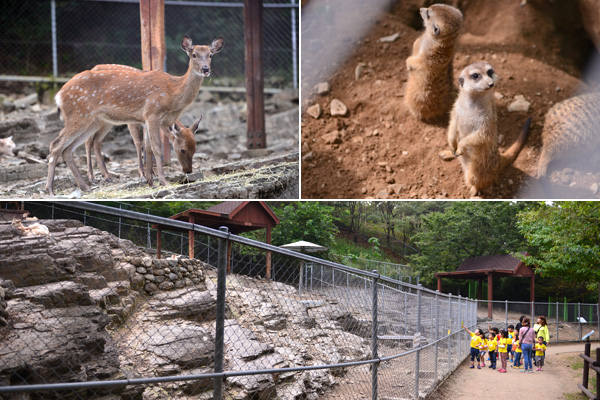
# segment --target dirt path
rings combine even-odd
[[[490,395],[498,399],[507,399],[518,395],[521,388],[526,387],[528,392],[535,393],[535,398],[547,400],[565,399],[565,394],[578,392],[577,384],[581,376],[581,370],[574,370],[569,366],[578,359],[577,355],[583,352],[583,344],[553,345],[548,351],[548,358],[544,371],[528,374],[509,368],[506,374],[499,373],[486,367],[479,370],[469,368],[470,364],[468,361],[463,362],[441,387],[431,396],[429,400],[454,399],[452,400],[489,398],[481,396]],[[600,344],[594,343],[592,347],[592,353]]]

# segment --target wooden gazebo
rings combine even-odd
[[[444,272],[436,273],[437,283],[437,290],[442,292],[441,278],[478,280],[476,299],[482,300],[482,294],[483,280],[487,278],[488,286],[488,318],[492,318],[493,284],[493,277],[530,277],[530,301],[534,301],[535,289],[535,279],[534,266],[527,265],[512,255],[507,254],[505,255],[493,255],[467,258],[454,272]],[[529,255],[527,252],[523,254]]]
[[[183,221],[216,229],[222,226],[228,227],[230,233],[235,234],[261,229],[266,229],[266,243],[271,244],[271,234],[272,228],[279,224],[279,219],[266,203],[262,201],[227,201],[211,207],[208,210],[190,209],[168,218]],[[157,225],[157,258],[161,257],[161,234],[162,230],[175,230],[175,229]],[[188,231],[188,250],[189,258],[194,258],[194,231]],[[270,280],[271,274],[271,253],[267,251],[266,258],[266,278]],[[228,273],[230,269],[231,242],[229,242],[228,253]]]

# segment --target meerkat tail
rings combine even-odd
[[[501,168],[504,168],[512,163],[517,157],[524,146],[528,139],[531,125],[532,117],[529,117],[526,122],[519,136],[515,142],[511,146],[508,150],[501,154]]]

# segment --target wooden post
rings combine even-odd
[[[488,318],[491,319],[492,317],[492,309],[493,303],[492,305],[493,295],[493,275],[490,271],[488,274]]]
[[[163,71],[166,52],[165,39],[165,20],[164,16],[165,4],[165,0],[140,0],[141,35],[142,57],[143,71],[158,70]],[[170,145],[168,137],[162,132],[163,152],[162,158],[165,165],[169,165],[171,157]],[[155,155],[158,163],[159,155]]]
[[[195,235],[193,230],[189,230],[188,233],[188,250],[189,258],[192,259],[194,258]],[[190,214],[188,222],[194,224],[195,222],[194,216]]]
[[[588,388],[589,374],[589,362],[584,357],[583,374],[583,380],[582,384],[586,389]],[[591,353],[591,344],[588,340],[585,344],[585,348],[584,353],[586,356],[590,357]]]
[[[245,54],[246,84],[247,112],[247,148],[252,149],[267,148],[266,139],[264,109],[264,88],[262,62],[263,36],[263,9],[262,0],[244,0],[244,22]]]
[[[597,368],[593,371],[596,371],[596,398],[598,398],[600,391],[600,371],[599,373]],[[596,365],[599,361],[600,363],[600,347],[596,348]]]
[[[266,255],[266,278],[267,280],[271,280],[271,252],[267,250]],[[266,240],[267,244],[271,244],[271,227],[269,226],[267,227],[267,231]]]
[[[437,276],[437,291],[442,292],[441,276]]]
[[[161,259],[161,247],[162,243],[161,228],[159,227],[157,227],[157,259]]]

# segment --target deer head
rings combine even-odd
[[[192,39],[186,35],[182,40],[181,45],[182,49],[187,53],[190,58],[190,68],[198,75],[202,77],[209,77],[211,70],[211,60],[213,55],[221,51],[224,45],[224,40],[222,36],[214,40],[210,46],[199,45],[193,46]]]
[[[173,147],[176,155],[181,165],[183,172],[187,174],[192,172],[192,163],[196,148],[196,143],[194,135],[202,119],[202,115],[198,120],[194,122],[190,128],[185,127],[183,124],[175,123],[169,128],[169,132],[172,136]]]

